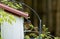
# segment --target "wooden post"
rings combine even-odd
[[[46,13],[47,15],[47,7],[46,9],[47,5],[46,7],[47,3],[46,5],[46,0],[42,0],[42,23],[46,25],[47,18]]]
[[[57,0],[57,12],[56,23],[57,24],[56,31],[56,36],[60,36],[60,0]]]
[[[48,10],[47,8],[48,12],[47,10],[48,14],[47,12],[48,16],[48,25],[50,31],[51,31],[54,29],[50,29],[50,28],[54,27],[52,26],[53,22],[53,21],[52,17],[53,19],[52,15],[53,17],[52,12],[52,0],[48,0]]]
[[[38,27],[38,16],[37,18],[36,14],[33,13],[33,18],[34,22],[33,23],[35,27]],[[32,6],[35,11],[37,12],[37,4],[38,6],[37,1],[38,0],[34,0],[31,2],[33,2]],[[37,13],[37,14],[38,14],[39,13]]]

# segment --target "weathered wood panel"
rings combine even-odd
[[[57,0],[57,11],[56,20],[57,18],[56,25],[57,23],[56,30],[56,35],[59,36],[60,36],[60,0]]]

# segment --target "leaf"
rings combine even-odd
[[[8,6],[12,7],[13,8],[17,9],[17,7],[13,5],[13,3],[12,2],[8,2]]]
[[[16,22],[16,21],[13,15],[12,14],[8,14],[8,12],[6,12],[2,9],[0,9],[0,23],[3,23],[5,21],[11,24],[13,20],[14,21]]]
[[[45,35],[46,34],[41,34],[41,37],[44,37]]]
[[[12,24],[12,21],[8,19],[8,23]]]
[[[30,26],[30,28],[33,28],[34,27],[31,23]]]
[[[8,17],[10,18],[10,19],[15,21],[16,23],[16,21],[13,15],[12,15]]]
[[[0,18],[0,23],[4,22],[3,21],[3,18]]]
[[[25,39],[29,39],[31,38],[27,35],[26,34]]]

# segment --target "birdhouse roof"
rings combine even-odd
[[[18,16],[22,16],[26,18],[28,18],[28,14],[26,14],[26,13],[19,10],[17,10],[8,6],[4,4],[0,3],[0,8],[2,8],[7,11],[10,12],[11,12],[16,15]]]

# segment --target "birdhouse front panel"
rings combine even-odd
[[[15,16],[16,22],[13,21],[12,24],[10,24],[7,22],[3,22],[3,24],[1,26],[1,35],[2,39],[24,39],[24,31],[23,27],[24,19],[23,17],[19,17]]]

